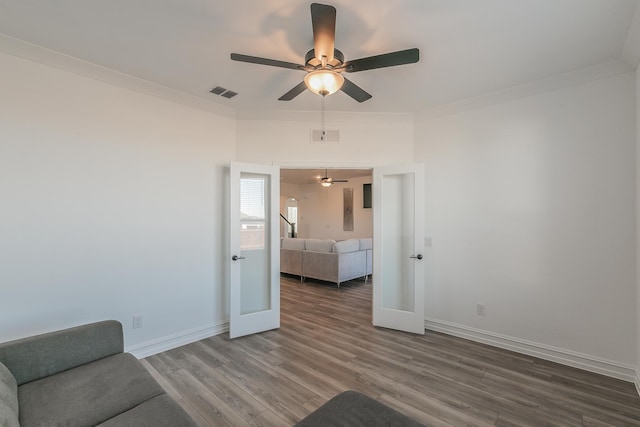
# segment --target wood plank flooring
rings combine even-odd
[[[428,425],[439,426],[640,426],[640,400],[633,384],[508,351],[429,331],[423,337],[372,327],[371,322],[371,285],[360,281],[346,282],[339,290],[327,283],[308,280],[303,286],[297,277],[283,277],[281,283],[281,328],[232,341],[224,334],[146,358],[143,363],[165,388],[193,417],[201,426],[291,426],[339,392],[350,389],[358,390]]]

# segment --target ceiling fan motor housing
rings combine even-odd
[[[322,62],[316,57],[314,48],[306,52],[305,59],[305,65],[310,66],[316,68],[322,66]],[[334,49],[334,58],[326,64],[332,68],[336,68],[341,66],[344,62],[344,56],[342,52],[338,49]]]

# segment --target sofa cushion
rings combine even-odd
[[[17,382],[12,374],[4,364],[0,363],[0,425],[10,427],[18,427],[19,425],[18,419],[19,415],[18,394]]]
[[[362,250],[367,250],[372,249],[372,238],[362,238],[357,240],[359,240],[359,249]]]
[[[129,410],[154,397],[165,392],[135,357],[127,353],[120,353],[47,377],[21,385],[18,389],[20,408],[20,419],[22,427],[62,425],[72,427],[94,426],[124,412]]]
[[[326,239],[320,240],[322,239],[306,239],[305,245],[306,251],[325,252],[331,252],[334,244],[336,243],[335,240]]]
[[[174,400],[166,394],[162,394],[151,399],[103,423],[98,425],[98,427],[195,427],[197,425]]]
[[[359,243],[357,239],[350,239],[338,242],[333,245],[332,252],[337,253],[343,253],[354,252],[359,250]]]
[[[291,238],[283,238],[282,243],[282,249],[299,250],[305,250],[305,239]]]

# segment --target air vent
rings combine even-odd
[[[237,92],[235,92],[219,86],[217,86],[212,89],[209,92],[213,94],[222,96],[226,98],[232,98],[237,95]]]
[[[324,130],[326,131],[312,129],[311,132],[311,143],[340,143],[340,130]]]

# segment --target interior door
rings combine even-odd
[[[280,327],[279,221],[279,168],[274,166],[232,162],[230,168],[230,215],[229,219],[230,235],[230,337],[234,338]]]
[[[373,286],[373,325],[420,334],[424,334],[424,279],[425,275],[423,255],[424,241],[424,166],[420,164],[405,165],[374,168],[373,177],[374,263]]]

